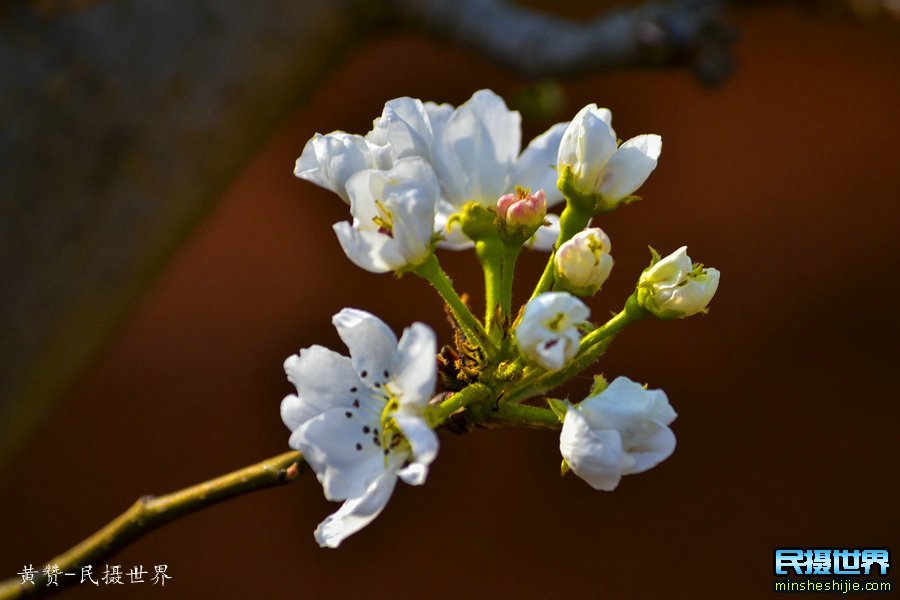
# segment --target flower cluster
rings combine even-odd
[[[318,527],[314,536],[322,546],[334,547],[373,520],[383,510],[398,480],[421,486],[439,449],[435,429],[451,423],[457,431],[483,422],[559,429],[563,466],[598,490],[615,490],[622,476],[647,471],[673,453],[676,439],[669,426],[676,416],[665,394],[620,377],[607,386],[601,377],[588,397],[577,403],[551,398],[546,394],[592,366],[624,327],[650,315],[669,320],[705,312],[718,286],[719,271],[692,262],[683,247],[663,259],[655,252],[621,311],[603,324],[593,324],[586,300],[599,292],[613,269],[610,238],[590,221],[631,201],[657,165],[662,143],[659,135],[639,135],[621,144],[613,129],[611,112],[592,103],[577,113],[571,122],[556,124],[521,149],[521,117],[491,91],[481,90],[459,107],[402,97],[389,101],[366,135],[332,132],[311,138],[295,164],[295,175],[337,193],[350,206],[350,220],[333,225],[341,246],[351,262],[371,272],[413,273],[427,280],[441,295],[456,321],[453,342],[439,349],[434,330],[416,322],[398,339],[385,323],[365,311],[345,308],[332,319],[350,357],[314,345],[287,359],[284,369],[297,390],[282,401],[281,416],[292,432],[289,442],[315,471],[327,498],[344,504]],[[477,318],[439,265],[436,249],[473,249],[486,277],[484,319]],[[516,261],[523,247],[552,252],[528,302],[516,311],[511,302]],[[546,407],[527,403],[543,397]]]

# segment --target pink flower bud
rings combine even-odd
[[[517,186],[516,191],[501,197],[497,204],[497,212],[501,220],[511,227],[537,227],[542,224],[546,213],[546,196],[544,190],[539,190],[533,194],[523,188]]]

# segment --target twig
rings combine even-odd
[[[729,75],[733,66],[730,47],[736,37],[733,28],[722,20],[722,9],[728,0],[681,0],[652,3],[610,11],[586,22],[577,22],[517,5],[506,0],[385,0],[406,20],[436,36],[459,42],[476,52],[524,76],[532,78],[556,77],[606,69],[687,64],[705,82],[718,83]]]
[[[48,561],[48,565],[58,565],[60,572],[73,571],[78,573],[81,567],[105,559],[137,538],[177,518],[227,499],[253,491],[281,485],[293,481],[307,466],[299,452],[292,451],[279,455],[208,481],[160,497],[144,496],[123,513],[94,534],[64,553]],[[4,600],[34,596],[56,591],[68,584],[78,583],[74,579],[60,578],[58,586],[47,586],[47,576],[36,574],[33,585],[17,578],[0,583],[0,600]]]

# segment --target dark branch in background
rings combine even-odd
[[[658,67],[686,65],[705,83],[720,83],[732,72],[733,60],[730,50],[736,36],[734,28],[726,24],[722,17],[723,0],[695,0],[660,2],[613,10],[586,22],[577,22],[523,7],[504,0],[387,0],[409,23],[467,47],[475,52],[528,78],[560,77],[610,69]]]

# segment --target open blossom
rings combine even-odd
[[[518,112],[509,110],[502,98],[489,90],[480,90],[459,107],[404,98],[389,101],[373,129],[366,137],[371,145],[385,149],[394,159],[409,156],[422,156],[431,162],[440,181],[442,196],[436,221],[437,229],[446,239],[441,245],[450,248],[467,248],[472,244],[458,227],[445,228],[449,218],[472,200],[486,207],[494,205],[501,196],[514,192],[516,186],[545,191],[547,207],[563,201],[556,185],[557,174],[555,166],[560,141],[567,124],[559,123],[537,137],[521,152],[521,117]],[[556,239],[557,231],[537,237],[531,245],[540,249],[549,249],[552,245],[543,242]]]
[[[554,258],[555,275],[557,283],[567,290],[575,294],[589,296],[596,293],[609,276],[614,262],[610,255],[611,245],[609,238],[600,228],[590,228],[582,231],[560,246]]]
[[[333,317],[333,322],[350,353],[349,358],[320,346],[312,346],[285,360],[285,372],[298,393],[286,397],[281,404],[282,419],[292,431],[289,446],[300,451],[317,475],[327,499],[344,502],[341,508],[318,526],[314,535],[321,546],[336,547],[346,538],[370,523],[385,507],[399,478],[411,485],[422,485],[438,450],[438,439],[423,417],[424,410],[434,391],[436,380],[436,339],[433,330],[419,322],[405,330],[399,342],[389,327],[377,317],[361,310],[345,309]]]
[[[361,136],[338,131],[326,135],[316,134],[305,146],[301,155],[295,162],[294,175],[337,193],[346,202],[350,202],[346,187],[346,183],[353,175],[362,170],[376,168],[387,168],[390,164],[378,158],[378,148]]]
[[[610,110],[591,104],[582,109],[569,124],[560,142],[557,162],[560,168],[566,165],[572,166],[576,191],[587,194],[599,194],[604,204],[611,207],[630,196],[644,183],[656,166],[662,144],[660,135],[639,135],[618,146],[616,134],[611,126],[612,116]]]
[[[701,265],[693,263],[687,253],[687,247],[683,246],[644,271],[639,280],[638,287],[638,299],[643,306],[659,318],[681,318],[704,312],[716,292],[719,283],[720,273],[716,268],[706,268]]]
[[[419,264],[432,252],[431,242],[439,193],[438,183],[430,166],[421,158],[414,157],[398,160],[390,170],[382,171],[373,169],[361,171],[352,176],[346,185],[351,204],[352,223],[341,222],[334,225],[334,229],[348,258],[360,267],[372,272],[381,273]]]
[[[515,330],[515,338],[520,351],[528,358],[549,370],[558,370],[574,358],[578,351],[581,335],[579,329],[588,319],[590,311],[582,301],[567,293],[561,292],[550,292],[539,295],[528,302],[521,319]]]
[[[654,467],[672,454],[676,444],[675,436],[669,427],[677,415],[669,403],[666,394],[661,390],[649,390],[625,377],[618,377],[603,391],[567,409],[560,439],[560,451],[571,470],[595,489],[607,491],[615,490],[623,475],[640,473]]]

